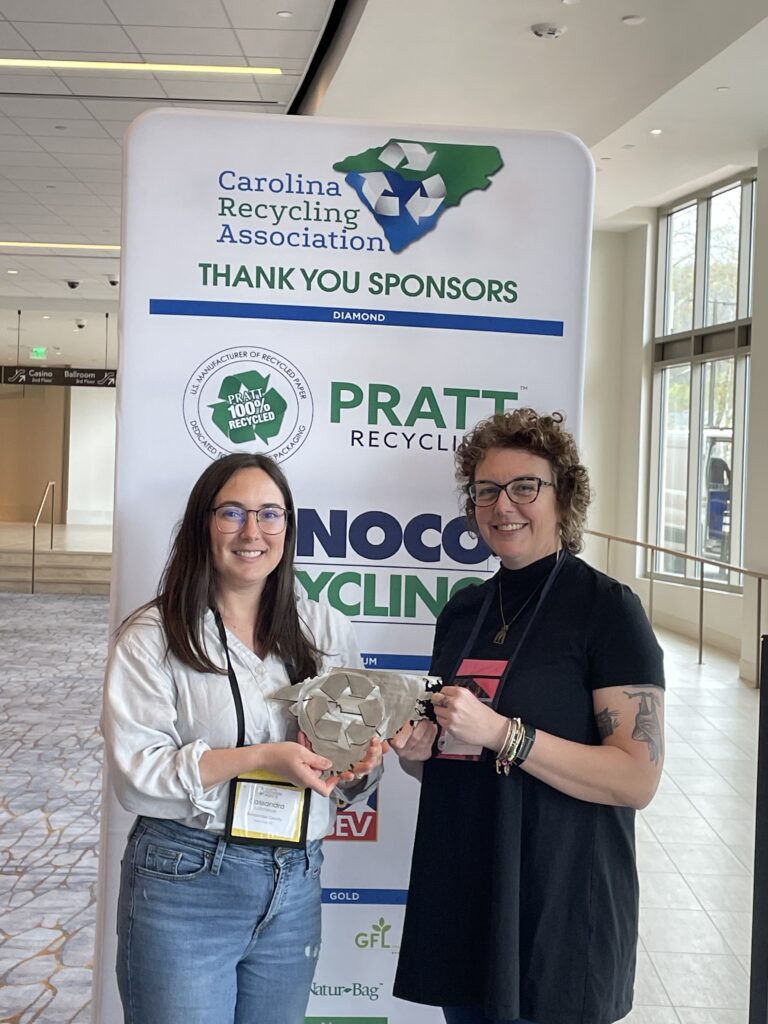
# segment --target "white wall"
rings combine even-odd
[[[647,508],[650,465],[650,397],[652,378],[653,295],[656,260],[656,212],[648,209],[645,224],[625,233],[595,231],[593,238],[584,419],[582,450],[595,491],[588,525],[590,529],[638,540],[647,540]],[[705,642],[741,655],[741,672],[748,678],[754,678],[755,646],[755,601],[749,585],[744,596],[706,590],[704,608]],[[764,511],[768,504],[768,447],[757,439],[768,437],[768,403],[753,402],[747,474],[753,499],[747,507],[747,540],[744,557],[747,567],[768,569],[768,549]],[[692,637],[698,637],[698,588],[658,582],[654,583],[653,623]],[[609,571],[639,594],[648,607],[649,588],[638,549],[613,543]],[[752,394],[757,396],[760,378],[766,382],[762,393],[768,393],[768,354],[759,355],[759,334],[753,319]],[[599,568],[606,569],[606,541],[589,539],[585,556]],[[768,214],[757,231],[764,237],[763,294],[768,286]],[[757,299],[761,281],[755,277],[755,312],[759,315]],[[768,330],[768,303],[762,316]],[[763,207],[768,210],[768,186]],[[768,604],[768,586],[763,603]]]
[[[746,449],[746,481],[744,535],[744,565],[750,569],[768,573],[768,391],[768,149],[763,149],[758,157],[753,285],[753,306],[749,406],[749,428]],[[748,580],[743,598],[740,667],[743,674],[752,679],[756,657],[756,583]],[[762,587],[762,630],[767,628],[768,583]]]
[[[111,389],[93,389],[72,387],[70,396],[68,453],[69,457],[66,522],[71,524],[112,525],[115,452],[115,391]]]

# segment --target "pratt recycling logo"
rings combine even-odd
[[[487,189],[491,183],[490,179],[504,164],[496,147],[407,141],[391,139],[386,145],[351,156],[333,165],[335,170],[347,172],[346,179],[382,228],[392,251],[398,253],[433,229],[441,216],[450,208],[458,205],[467,193]]]
[[[313,419],[313,402],[311,392],[304,376],[297,367],[280,354],[267,349],[255,347],[223,350],[209,357],[194,370],[185,387],[183,409],[187,429],[194,442],[212,459],[234,452],[260,452],[280,461],[289,458],[306,440]]]

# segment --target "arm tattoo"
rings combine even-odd
[[[602,740],[612,735],[617,728],[619,716],[619,712],[615,710],[610,709],[606,706],[602,711],[597,712],[596,716],[596,723],[599,734]]]
[[[657,694],[648,690],[636,691],[638,692],[624,691],[625,695],[633,699],[638,697],[640,704],[632,734],[632,738],[638,741],[647,743],[649,748],[649,755],[652,763],[659,762],[663,752],[663,737],[657,709],[660,704]]]

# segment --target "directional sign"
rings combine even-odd
[[[41,366],[0,366],[0,381],[4,384],[39,385],[94,387],[115,387],[117,371],[112,369],[94,369]]]

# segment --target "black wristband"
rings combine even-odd
[[[536,738],[536,728],[529,724],[523,722],[524,736],[521,742],[519,751],[512,762],[515,766],[519,766],[523,764],[526,759],[529,755]]]

